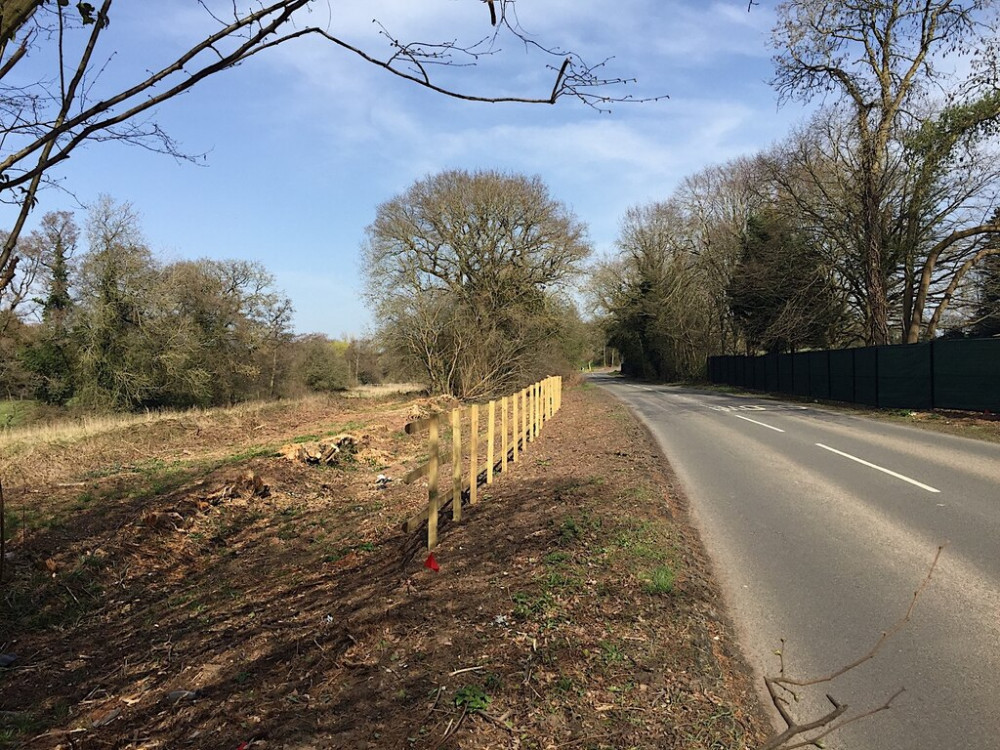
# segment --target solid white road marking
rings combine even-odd
[[[816,446],[861,464],[899,479],[932,493],[940,493],[940,490],[888,469],[864,460],[852,455],[838,450],[820,443],[816,443]]]
[[[734,414],[735,417],[767,428],[775,431],[781,433],[786,432],[783,430],[764,423],[753,419],[736,414]]]

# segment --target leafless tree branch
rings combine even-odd
[[[185,159],[169,136],[152,122],[137,122],[145,113],[192,88],[207,77],[236,66],[262,52],[303,37],[319,37],[400,78],[441,95],[472,102],[550,104],[569,96],[601,111],[613,102],[653,101],[608,93],[610,88],[632,83],[632,79],[603,75],[605,62],[590,66],[577,55],[539,44],[508,19],[511,0],[486,0],[494,33],[472,44],[406,42],[395,38],[382,26],[382,36],[388,41],[389,53],[384,57],[362,49],[329,29],[316,25],[296,26],[303,10],[316,0],[275,0],[251,6],[234,1],[228,18],[199,0],[199,4],[216,28],[167,65],[151,71],[132,84],[101,98],[90,96],[104,66],[95,61],[109,23],[113,0],[102,0],[98,9],[89,4],[47,3],[42,0],[7,0],[0,9],[0,111],[7,115],[0,123],[0,200],[19,207],[17,218],[0,250],[0,288],[10,283],[17,268],[17,243],[43,184],[49,182],[51,171],[87,141],[114,140],[130,142]],[[493,96],[458,90],[437,82],[430,72],[436,66],[473,66],[481,57],[496,53],[497,32],[502,29],[552,60],[553,86],[548,96]],[[12,74],[36,53],[43,55],[51,50],[59,64],[48,80],[14,84]]]
[[[788,697],[797,698],[796,689],[830,683],[876,657],[886,643],[908,625],[919,599],[928,586],[939,561],[940,556],[946,545],[941,545],[937,549],[927,573],[915,590],[905,614],[882,634],[870,650],[855,660],[827,674],[808,679],[800,679],[786,676],[784,658],[784,640],[778,653],[780,666],[779,675],[765,677],[765,684],[772,703],[786,725],[786,729],[769,739],[759,750],[788,750],[811,746],[820,747],[820,741],[830,734],[850,724],[891,708],[894,701],[905,691],[901,687],[882,704],[839,721],[849,710],[849,705],[838,701],[831,694],[826,696],[832,708],[829,712],[813,720],[801,723],[794,717],[789,709]],[[821,733],[808,737],[803,736],[817,729],[823,729]]]

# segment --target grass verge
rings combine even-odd
[[[248,439],[246,422],[225,413],[179,435],[160,426],[128,427],[129,437],[86,438],[66,448],[78,457],[52,480],[17,484],[9,499],[14,515],[29,507],[37,514],[15,535],[13,577],[3,584],[0,652],[19,654],[14,667],[0,671],[0,747],[101,747],[288,748],[373,747],[454,750],[458,748],[746,748],[762,735],[750,682],[738,659],[703,552],[654,444],[623,407],[597,388],[567,392],[563,409],[508,474],[486,488],[460,524],[442,520],[437,572],[424,568],[419,536],[402,535],[398,522],[423,505],[422,490],[397,483],[421,443],[403,435],[401,425],[431,404],[395,402],[359,410],[352,401],[273,410]],[[380,459],[321,469],[274,456],[276,446],[354,423]],[[248,471],[267,481],[240,491],[238,479]],[[387,486],[374,482],[379,472],[398,479]],[[161,436],[156,456],[133,447],[152,445]],[[25,452],[21,461],[39,461],[39,453]]]

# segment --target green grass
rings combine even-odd
[[[625,660],[625,653],[621,644],[606,640],[601,640],[599,644],[604,661],[608,664],[616,664]]]
[[[655,568],[644,576],[643,585],[643,589],[646,593],[654,595],[664,595],[672,593],[674,589],[675,575],[673,569],[664,565]]]
[[[554,599],[551,593],[545,592],[537,596],[533,596],[523,592],[517,592],[511,596],[514,605],[513,617],[523,621],[532,619],[536,616],[544,616],[548,609],[553,605]]]
[[[558,564],[572,559],[572,557],[569,553],[561,551],[554,551],[547,554],[544,559],[546,564],[553,565],[558,565]]]
[[[0,750],[14,749],[22,746],[22,741],[42,731],[46,725],[46,720],[54,717],[58,719],[65,718],[69,712],[65,703],[59,701],[50,709],[48,717],[42,716],[35,712],[26,711],[22,712],[0,712]]]
[[[469,712],[482,711],[486,709],[491,702],[491,698],[482,686],[475,684],[470,684],[462,687],[457,691],[454,700],[455,705]]]

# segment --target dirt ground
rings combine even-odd
[[[131,426],[120,435],[18,448],[0,463],[7,504],[9,553],[1,589],[0,652],[17,658],[0,672],[0,748],[403,748],[417,750],[489,748],[750,748],[760,743],[764,730],[750,678],[741,665],[708,563],[665,463],[645,431],[620,404],[595,387],[568,389],[561,409],[508,473],[482,490],[459,524],[444,521],[432,571],[419,533],[404,535],[400,522],[424,507],[425,489],[398,480],[423,458],[421,441],[402,432],[407,420],[447,405],[437,400],[333,400]],[[281,447],[344,432],[362,438],[358,454],[333,466],[311,466],[280,456]]]

